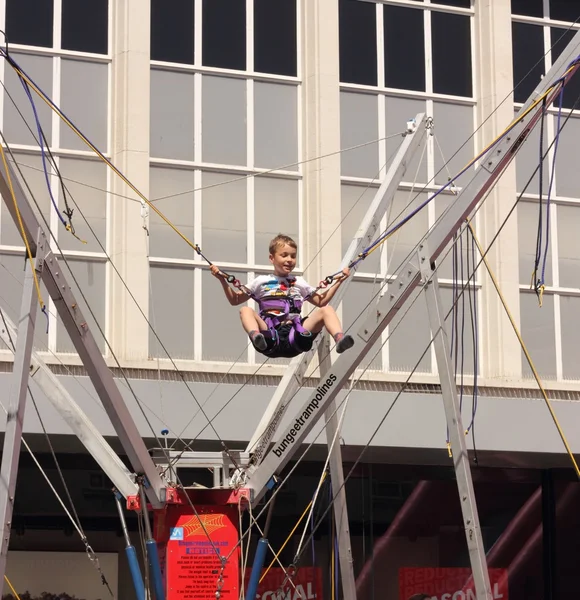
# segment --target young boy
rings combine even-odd
[[[240,315],[243,326],[256,350],[266,355],[278,357],[292,357],[311,349],[316,335],[325,327],[336,343],[336,352],[341,353],[353,346],[354,342],[352,336],[343,334],[340,322],[333,308],[328,304],[341,284],[350,274],[349,269],[345,268],[335,284],[321,295],[302,278],[290,275],[296,266],[297,243],[286,235],[279,234],[269,244],[269,259],[274,269],[273,275],[260,275],[246,286],[252,296],[242,290],[230,288],[216,265],[211,266],[211,273],[220,279],[225,294],[232,307],[245,302],[252,297],[260,303],[260,315],[248,306],[240,308]],[[308,301],[319,308],[303,320],[299,315],[303,300]]]

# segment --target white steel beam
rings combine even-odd
[[[341,269],[347,266],[354,259],[370,244],[380,225],[381,220],[390,205],[401,180],[407,171],[413,157],[419,148],[427,142],[427,119],[422,112],[415,116],[412,127],[410,120],[405,138],[393,160],[383,182],[368,209],[354,238],[344,256],[341,265]],[[248,445],[245,451],[251,454],[253,464],[258,465],[263,459],[270,445],[289,403],[301,386],[306,369],[324,336],[319,335],[311,351],[294,358],[287,369],[262,419]],[[339,306],[352,278],[342,284],[330,303],[334,307]],[[356,266],[351,272],[356,272]]]
[[[136,474],[145,476],[148,484],[146,491],[149,500],[154,508],[161,508],[165,501],[165,485],[148,451],[136,425],[108,367],[64,274],[57,258],[49,253],[46,258],[42,272],[42,279],[65,327],[103,405]],[[33,254],[36,254],[36,238],[30,234],[43,230],[11,166],[8,165],[21,220]],[[19,222],[8,184],[4,167],[0,164],[0,192],[8,210],[17,226]]]
[[[34,261],[27,261],[23,289],[16,347],[8,401],[6,426],[2,456],[0,474],[2,489],[0,495],[0,523],[2,523],[2,535],[0,539],[0,581],[4,582],[11,530],[23,427],[29,376],[29,368],[34,336],[34,332],[39,300],[35,292],[35,277],[40,279],[49,243],[37,227],[35,234],[35,250],[32,256]]]
[[[353,348],[339,357],[331,369],[323,375],[318,386],[295,415],[286,429],[258,466],[252,465],[246,473],[245,486],[253,490],[255,503],[260,500],[275,474],[279,473],[292,458],[313,428],[365,356],[397,313],[402,308],[421,281],[422,273],[419,256],[414,255],[406,264],[396,271],[394,284],[389,285],[388,294],[380,299],[371,315],[359,332]],[[541,117],[542,105],[535,100],[545,94],[548,107],[554,100],[558,90],[552,89],[555,82],[562,80],[566,82],[573,76],[580,64],[570,65],[580,54],[580,32],[578,32],[539,84],[519,113],[522,117],[493,144],[486,151],[471,181],[463,189],[446,212],[426,235],[423,242],[418,245],[420,251],[424,247],[429,249],[428,264],[434,263],[461,225],[500,177]]]
[[[30,376],[42,391],[54,407],[112,482],[115,487],[124,497],[137,494],[138,489],[130,472],[97,429],[91,422],[66,389],[46,364],[37,352],[33,348],[32,352]],[[0,329],[0,338],[9,347],[16,343],[17,331],[15,326],[4,311],[0,311],[2,315]],[[2,324],[6,324],[7,330]]]

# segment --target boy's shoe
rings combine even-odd
[[[343,335],[338,341],[336,345],[336,350],[338,354],[340,354],[352,347],[354,344],[353,338],[349,335]]]
[[[259,332],[253,332],[250,336],[251,341],[255,349],[261,352],[265,351],[267,348],[267,343],[265,338],[263,334]]]

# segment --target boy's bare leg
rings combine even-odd
[[[266,341],[261,331],[267,331],[268,327],[258,314],[248,306],[240,308],[240,316],[244,330],[247,332],[255,348],[260,351],[264,351],[267,347]]]
[[[268,327],[264,321],[261,318],[254,310],[249,307],[245,306],[240,309],[240,316],[243,328],[248,334],[252,332],[257,330],[262,331],[267,331]]]
[[[349,348],[355,343],[350,335],[343,335],[342,328],[339,319],[334,309],[330,305],[316,310],[304,320],[303,327],[312,333],[319,333],[324,326],[328,332],[337,343],[336,349],[339,354]]]

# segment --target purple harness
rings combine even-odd
[[[307,336],[312,334],[302,326],[301,313],[301,309],[303,304],[302,300],[294,299],[288,296],[282,297],[268,297],[258,300],[260,316],[266,324],[275,342],[275,346],[272,352],[275,352],[279,342],[277,330],[281,324],[290,321],[292,326],[288,336],[288,341],[292,349],[300,353],[303,351],[296,344],[297,338],[297,334]]]

